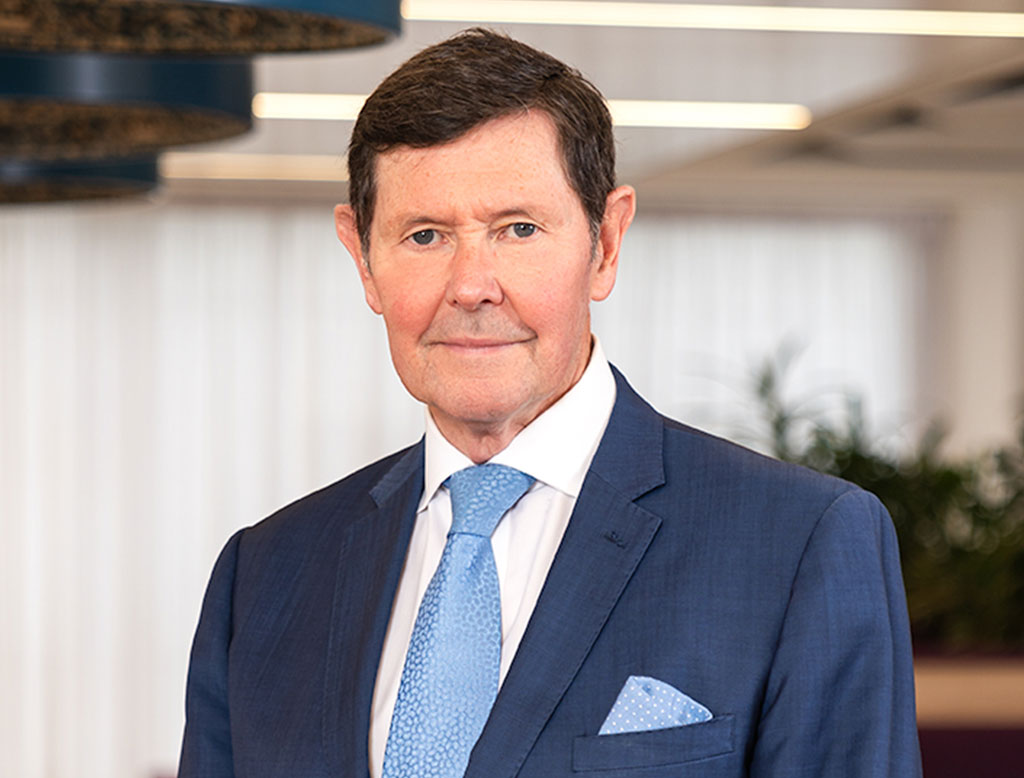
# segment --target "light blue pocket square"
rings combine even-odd
[[[708,721],[713,717],[710,710],[665,682],[645,676],[629,676],[598,734],[605,735],[663,729]]]

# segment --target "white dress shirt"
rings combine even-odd
[[[594,337],[590,360],[581,378],[568,392],[520,432],[507,447],[488,461],[514,467],[537,480],[501,521],[491,537],[501,593],[502,633],[500,683],[504,680],[523,635],[563,535],[586,474],[609,419],[615,399],[615,382],[598,340]],[[439,562],[452,521],[449,492],[441,485],[452,473],[475,464],[442,436],[428,410],[426,416],[424,489],[389,622],[376,679],[370,727],[369,756],[371,777],[379,778],[405,658],[420,601]]]

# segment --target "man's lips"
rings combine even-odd
[[[521,338],[509,339],[503,338],[499,339],[493,338],[446,338],[446,339],[435,341],[433,345],[438,345],[458,350],[473,351],[479,351],[494,350],[523,343],[526,342],[527,338]]]

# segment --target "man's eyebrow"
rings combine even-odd
[[[449,222],[444,218],[426,213],[419,213],[397,218],[392,222],[397,232],[404,232],[418,225],[431,224],[445,225]],[[532,208],[528,205],[522,205],[503,209],[489,215],[487,220],[492,221],[511,218],[521,218],[531,220],[537,220],[541,215],[538,208]]]
[[[396,231],[403,232],[415,226],[423,224],[444,224],[445,220],[429,214],[413,214],[408,216],[398,218],[391,223],[395,225]]]
[[[526,206],[516,206],[518,207],[508,208],[498,212],[493,215],[492,219],[501,219],[513,217],[517,217],[536,218],[535,209],[532,209]]]

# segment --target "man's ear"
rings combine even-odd
[[[382,309],[373,278],[369,268],[368,257],[364,256],[362,244],[356,224],[354,212],[348,204],[338,204],[334,210],[335,225],[338,237],[352,257],[356,265],[359,276],[364,288],[366,302],[373,311],[378,314],[382,314]]]
[[[595,301],[603,300],[610,294],[615,283],[620,249],[623,238],[634,217],[636,206],[636,194],[632,187],[620,186],[610,192],[606,199],[606,206],[595,249],[596,253],[594,259],[595,267],[591,281],[591,299]]]

